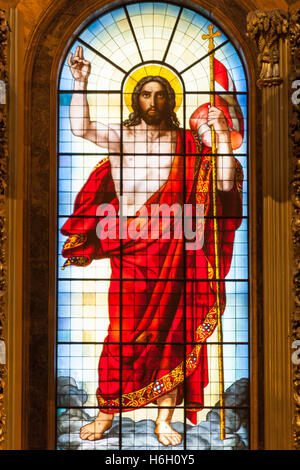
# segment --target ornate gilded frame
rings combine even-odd
[[[0,450],[4,446],[6,434],[7,406],[7,396],[6,387],[7,377],[6,354],[7,322],[7,303],[6,299],[7,289],[7,257],[6,253],[7,227],[7,220],[6,205],[8,178],[8,139],[7,124],[8,118],[7,114],[6,91],[8,80],[7,53],[8,35],[9,27],[3,10],[0,10],[0,82],[1,88],[0,111],[0,346],[1,350],[0,373]]]
[[[291,102],[283,102],[289,94],[290,77],[287,81],[291,51],[295,65],[299,44],[299,29],[296,22],[297,14],[289,16],[286,12],[255,12],[246,18],[250,9],[249,2],[232,0],[193,1],[193,5],[207,10],[228,31],[244,55],[249,73],[250,95],[250,127],[255,131],[250,135],[251,233],[251,362],[252,448],[281,448],[300,448],[299,411],[300,407],[299,390],[300,377],[298,365],[294,367],[294,385],[292,389],[290,338],[296,339],[299,332],[299,238],[297,234],[299,223],[299,108],[295,109],[290,129],[291,179],[288,185],[287,164],[283,163],[284,175],[281,175],[279,166],[268,176],[268,159],[267,146],[272,145],[279,161],[286,150],[288,135],[285,122],[280,120],[282,127],[280,149],[277,150],[271,136],[261,131],[268,106],[275,106],[278,100],[286,118],[291,111]],[[105,0],[74,0],[71,5],[67,0],[49,1],[24,52],[25,70],[23,82],[25,86],[25,97],[20,108],[25,137],[19,144],[23,156],[24,184],[23,200],[24,204],[24,248],[22,255],[24,293],[20,326],[16,326],[14,318],[7,319],[5,299],[7,275],[4,267],[0,273],[0,280],[2,292],[0,303],[0,339],[5,341],[11,363],[18,346],[12,342],[7,343],[7,327],[21,329],[23,340],[21,353],[23,369],[21,385],[10,383],[12,397],[22,396],[22,411],[5,421],[8,409],[15,408],[4,401],[2,390],[6,385],[11,366],[0,366],[0,437],[3,447],[11,447],[11,433],[6,429],[20,428],[20,449],[54,449],[54,424],[55,382],[54,378],[55,288],[55,260],[56,154],[56,80],[61,58],[71,36],[90,15],[112,2]],[[282,288],[280,309],[268,294],[278,287],[272,274],[273,269],[272,258],[284,247],[286,253],[277,269],[294,267],[294,276],[287,272]],[[8,30],[3,14],[0,18],[0,74],[7,80],[5,53]],[[6,267],[5,242],[7,222],[5,213],[1,208],[0,225],[2,239],[0,247],[0,265]],[[8,159],[6,121],[4,116],[0,136],[1,153]],[[277,218],[278,213],[278,237],[286,242],[280,246],[267,230]],[[284,434],[277,429],[278,414],[284,422]],[[1,178],[1,190],[9,175],[5,166]],[[274,334],[278,335],[275,351],[270,342]],[[257,63],[257,50],[250,43],[249,36],[256,42],[259,54]],[[4,202],[7,197],[3,188],[0,196]],[[291,242],[291,221],[293,221],[293,246]],[[293,208],[286,195],[290,191]],[[293,291],[296,305],[293,316]],[[280,187],[282,182],[286,185],[282,194]],[[5,114],[7,110],[0,105],[0,111]],[[281,326],[283,333],[281,338],[278,331]],[[288,295],[287,306],[282,305]],[[265,423],[259,418],[265,415]],[[292,48],[287,44],[290,37]],[[275,249],[267,250],[268,245]]]
[[[294,309],[291,321],[292,330],[293,348],[299,347],[300,331],[300,196],[300,103],[297,104],[292,98],[291,103],[292,108],[289,133],[290,137],[291,165],[291,175],[290,184],[291,198],[293,206],[291,222],[294,260],[293,271],[294,301],[295,301]],[[290,80],[291,94],[294,89],[293,85],[297,80],[300,85],[300,8],[291,13],[289,33],[291,52],[291,73]],[[293,369],[293,390],[294,406],[293,429],[294,446],[298,451],[300,448],[300,367],[299,352],[298,352]]]

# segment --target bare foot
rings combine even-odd
[[[80,431],[80,438],[84,440],[94,441],[101,439],[105,431],[111,428],[113,420],[113,415],[106,414],[101,412],[97,416],[94,421],[82,427]]]
[[[182,440],[182,436],[177,432],[166,422],[156,422],[155,434],[158,436],[158,440],[165,446],[170,446],[168,445],[176,446],[181,444]]]

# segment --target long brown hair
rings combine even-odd
[[[180,127],[180,123],[174,110],[176,104],[175,97],[175,93],[169,82],[164,78],[160,76],[146,76],[139,81],[135,87],[132,96],[132,103],[133,113],[130,114],[128,119],[123,122],[123,125],[127,127],[135,126],[141,123],[141,112],[139,102],[139,96],[144,85],[150,82],[157,82],[161,84],[164,88],[166,92],[167,98],[167,116],[166,123],[167,127],[171,129],[176,129]]]

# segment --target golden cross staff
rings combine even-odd
[[[221,313],[220,290],[220,267],[219,244],[217,212],[217,187],[216,140],[216,135],[214,126],[211,126],[212,154],[212,165],[213,199],[214,232],[215,265],[217,315],[218,337],[219,374],[220,411],[220,436],[222,441],[226,438],[225,431],[225,420],[224,397],[224,378],[223,355],[223,343],[222,320]],[[202,35],[203,40],[209,39],[210,67],[210,104],[213,108],[215,105],[215,85],[214,48],[214,37],[221,37],[221,31],[213,32],[215,26],[211,24],[208,27],[209,31],[209,35]]]

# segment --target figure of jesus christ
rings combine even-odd
[[[134,216],[149,199],[167,185],[174,163],[178,142],[179,123],[175,113],[175,94],[168,81],[158,76],[145,77],[137,85],[132,96],[132,104],[133,112],[123,124],[107,124],[91,121],[86,92],[88,80],[91,70],[91,64],[84,59],[82,47],[77,47],[74,57],[70,53],[69,66],[74,79],[74,92],[71,99],[70,110],[71,129],[74,135],[88,140],[108,150],[110,169],[116,195],[119,200],[121,195],[127,200],[127,216]],[[207,125],[213,126],[218,137],[217,176],[217,187],[220,194],[232,193],[235,179],[236,163],[232,153],[229,130],[226,119],[222,111],[215,107],[210,107]],[[158,410],[155,432],[159,441],[165,446],[181,444],[182,436],[172,428],[171,422],[175,407],[179,400],[179,388],[176,387],[155,400]],[[82,426],[80,434],[81,439],[93,441],[101,439],[103,435],[112,425],[114,413],[102,409],[92,423]],[[154,319],[151,325],[136,335],[134,341],[136,345],[150,342],[154,344],[161,340],[159,328],[154,328]],[[117,341],[119,337],[117,331],[111,327],[110,340]],[[120,169],[122,167],[122,190]],[[122,154],[122,166],[120,159]]]

